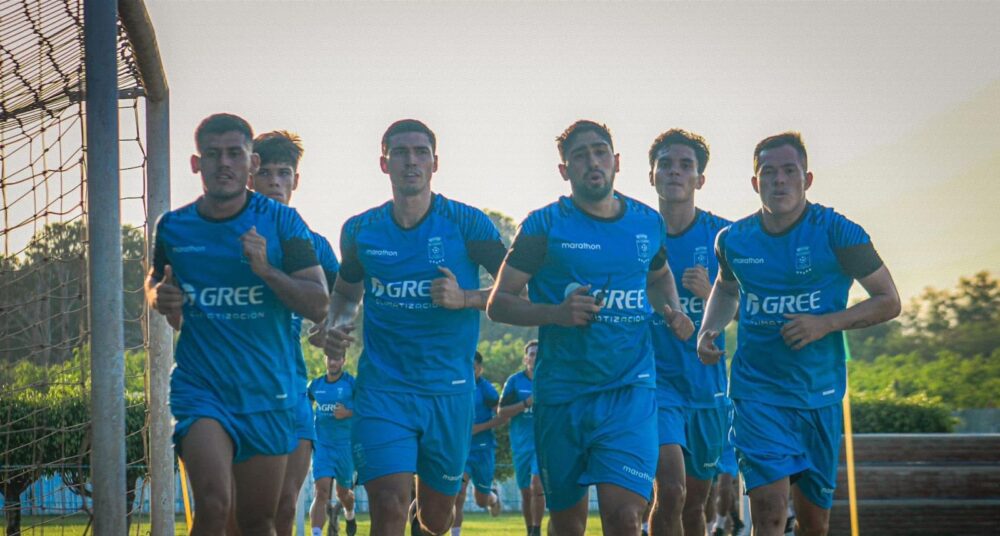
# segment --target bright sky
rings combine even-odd
[[[646,152],[655,135],[671,127],[682,127],[705,135],[713,150],[699,206],[734,219],[760,206],[749,184],[754,144],[761,138],[790,128],[803,132],[816,180],[809,199],[833,206],[867,227],[907,297],[927,286],[952,287],[959,277],[984,268],[1000,274],[1000,196],[998,168],[987,164],[1000,161],[1000,125],[1000,90],[999,2],[716,3],[692,2],[404,2],[147,0],[171,89],[173,206],[183,205],[200,195],[200,182],[188,167],[196,124],[208,114],[227,110],[247,118],[258,132],[285,128],[301,134],[307,151],[299,168],[303,179],[293,202],[312,227],[336,243],[343,220],[390,197],[388,179],[378,169],[379,137],[392,120],[417,117],[437,132],[440,168],[433,181],[435,191],[473,205],[502,211],[517,220],[569,190],[558,174],[554,137],[578,117],[609,124],[623,162],[616,188],[653,205],[657,199],[648,183]],[[925,196],[945,180],[967,178],[973,171],[985,194],[966,196],[973,208],[948,212],[944,217],[970,220],[939,231],[921,212]],[[953,146],[971,131],[978,144],[958,156],[932,133],[943,120],[951,130],[944,136]],[[981,237],[966,235],[985,224],[991,232]],[[926,234],[933,239],[929,245],[914,238]]]

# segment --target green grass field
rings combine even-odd
[[[484,513],[474,513],[466,512],[463,524],[462,536],[523,536],[525,532],[522,517],[517,513],[504,513],[495,519]],[[84,536],[88,521],[82,516],[59,518],[40,516],[22,517],[23,536]],[[144,517],[136,520],[128,534],[134,535],[144,535],[148,533],[148,518]],[[601,535],[601,523],[596,513],[592,513],[588,521],[587,535]],[[369,532],[369,519],[367,514],[358,514],[359,527],[358,536],[367,536]],[[178,516],[175,535],[186,535],[187,531],[183,516]],[[0,515],[0,525],[6,525],[6,519]],[[342,520],[340,534],[344,534]],[[94,534],[91,526],[87,534]]]

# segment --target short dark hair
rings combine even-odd
[[[402,119],[391,124],[384,133],[381,142],[381,148],[382,156],[388,156],[388,148],[389,138],[394,135],[409,132],[417,132],[426,134],[430,141],[432,150],[436,155],[436,137],[433,131],[427,125],[420,121],[415,119]]]
[[[524,347],[524,353],[528,353],[526,352],[532,347],[537,347],[539,343],[537,339],[532,339],[527,342]]]
[[[709,147],[706,140],[701,136],[683,129],[671,129],[660,134],[654,141],[649,150],[649,162],[651,170],[654,166],[657,152],[670,145],[683,145],[689,147],[694,151],[697,161],[697,166],[699,174],[703,173],[707,165],[709,159],[710,153]]]
[[[563,162],[567,161],[566,151],[569,147],[576,136],[586,132],[595,132],[608,143],[612,150],[614,150],[612,136],[609,129],[606,125],[589,120],[578,120],[567,128],[556,138],[558,151]]]
[[[239,132],[245,136],[245,143],[250,146],[254,138],[253,130],[249,123],[245,120],[237,115],[226,113],[218,113],[205,118],[196,129],[195,135],[196,147],[200,151],[205,140],[208,135],[216,135],[228,132],[235,131]]]
[[[758,171],[760,154],[764,151],[786,145],[793,147],[798,153],[803,167],[803,171],[808,171],[807,152],[800,133],[793,131],[789,131],[768,137],[759,142],[754,151],[754,173]]]
[[[483,358],[482,354],[478,351],[476,351],[474,357],[474,362],[478,364],[482,364],[483,362]]]
[[[304,151],[300,137],[296,134],[285,130],[275,130],[257,136],[253,141],[253,151],[259,155],[261,165],[276,163],[287,163],[297,170],[298,163]]]

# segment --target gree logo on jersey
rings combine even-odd
[[[682,310],[686,315],[697,314],[702,314],[704,311],[704,301],[702,298],[694,296],[690,297],[682,297],[679,298],[679,302]]]
[[[185,283],[181,285],[184,295],[184,303],[188,305],[212,306],[246,306],[263,304],[264,286],[260,285],[239,287],[206,287],[199,290],[189,284]]]
[[[432,280],[423,280],[421,281],[409,280],[385,283],[376,278],[372,277],[371,280],[372,292],[375,297],[406,298],[429,297],[432,284]]]
[[[768,296],[763,298],[753,293],[747,293],[746,302],[746,313],[751,317],[761,312],[774,315],[812,312],[821,309],[821,291],[817,290],[813,292],[794,295]]]
[[[629,309],[640,309],[644,308],[646,301],[646,293],[645,289],[599,289],[591,288],[590,294],[598,300],[598,304],[604,309],[616,309],[620,310]],[[567,285],[564,292],[564,296],[568,296],[582,285],[574,282]]]
[[[336,408],[337,403],[328,403],[324,404],[317,404],[317,410],[321,412],[326,412],[333,413]]]

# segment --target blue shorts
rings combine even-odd
[[[490,448],[480,448],[470,451],[465,468],[465,474],[467,474],[472,482],[476,490],[483,494],[489,494],[492,490],[492,486],[495,469],[495,456],[494,449]]]
[[[333,478],[339,487],[353,489],[355,472],[352,456],[352,451],[350,443],[327,445],[315,441],[312,457],[312,468],[314,481],[323,478]]]
[[[738,477],[738,467],[736,455],[733,445],[730,431],[732,424],[732,414],[733,412],[731,403],[727,409],[727,422],[725,438],[725,443],[719,461],[717,469],[717,474],[727,474],[734,478]]]
[[[564,404],[551,405],[535,404],[535,435],[539,466],[547,504],[551,511],[565,510],[575,505],[586,495],[589,485],[607,483],[625,488],[650,500],[657,462],[656,407],[655,392],[652,387],[627,387],[590,394]]]
[[[534,449],[527,449],[522,451],[512,451],[513,464],[518,488],[523,490],[530,488],[532,477],[534,475],[540,475],[536,454]]]
[[[684,458],[686,475],[697,480],[710,480],[715,476],[719,459],[722,453],[728,428],[727,407],[687,408],[674,406],[658,407],[658,432],[660,445],[677,444],[682,447]]]
[[[839,403],[815,409],[803,409],[779,407],[748,400],[734,400],[732,439],[739,461],[739,466],[748,490],[788,477],[798,486],[808,500],[825,509],[831,509],[836,480],[843,425],[842,407]]]
[[[175,421],[173,440],[176,450],[180,454],[182,442],[193,424],[200,419],[209,419],[217,421],[227,433],[233,443],[234,454],[233,463],[239,463],[255,456],[277,456],[286,455],[295,450],[298,441],[294,434],[295,422],[295,408],[282,409],[250,413],[234,413],[229,411],[213,392],[180,382],[173,382],[170,399],[171,410]]]
[[[355,411],[352,424],[352,437],[354,461],[360,484],[394,473],[416,473],[423,482],[442,494],[454,496],[460,491],[465,464],[470,449],[473,414],[473,396],[471,392],[452,395],[428,395],[382,391],[361,388],[355,392]]]
[[[304,439],[316,443],[316,435],[312,402],[308,396],[308,392],[304,392],[299,402],[295,407],[296,412],[295,414],[296,422],[295,437],[300,440]]]

